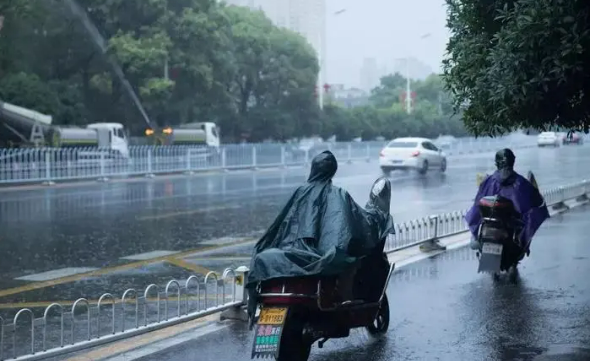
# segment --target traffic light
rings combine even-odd
[[[326,93],[328,93],[329,92],[331,87],[330,85],[326,83],[326,84],[323,85],[324,91]]]

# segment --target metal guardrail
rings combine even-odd
[[[390,235],[386,244],[386,252],[393,252],[416,246],[442,238],[458,234],[468,230],[467,226],[464,220],[465,215],[468,210],[464,210],[435,215],[397,224],[395,225],[396,235]],[[542,192],[546,205],[556,208],[563,207],[566,200],[587,199],[590,195],[590,180],[583,180],[583,181],[567,185],[549,189]]]
[[[164,285],[149,284],[141,294],[134,289],[127,289],[118,300],[112,293],[105,293],[95,303],[82,297],[67,307],[57,303],[51,304],[39,314],[28,308],[19,310],[9,323],[0,317],[0,361],[8,360],[27,361],[44,359],[100,345],[202,317],[225,310],[234,310],[246,304],[247,298],[244,286],[248,268],[243,266],[236,269],[227,269],[220,275],[210,271],[207,275],[194,275],[183,281],[171,280]],[[393,252],[430,242],[467,231],[464,220],[465,210],[423,218],[395,225],[396,234],[390,236],[386,244],[386,252]],[[590,180],[547,190],[543,192],[547,204],[555,208],[564,207],[567,200],[587,200],[590,193]]]
[[[119,299],[110,293],[105,293],[96,301],[80,298],[67,307],[58,303],[54,303],[46,307],[42,313],[35,312],[29,308],[20,309],[8,324],[0,317],[0,360],[39,360],[64,354],[152,331],[205,316],[245,304],[243,282],[245,277],[246,267],[235,269],[227,268],[221,276],[211,271],[206,275],[193,275],[182,281],[171,280],[163,287],[153,284],[148,285],[142,292],[132,289],[125,290]]]
[[[157,174],[191,173],[205,171],[298,166],[308,164],[316,153],[329,148],[341,162],[368,161],[377,158],[385,143],[379,142],[353,142],[349,143],[325,143],[315,146],[311,151],[287,144],[235,144],[223,145],[219,150],[196,146],[131,146],[129,159],[115,157],[111,152],[102,151],[97,148],[52,148],[30,149],[0,149],[0,184],[45,183],[50,185],[54,182],[93,179],[105,180],[115,177],[153,176]],[[514,145],[508,138],[491,138],[479,139],[465,138],[442,150],[450,156],[492,151],[500,147],[524,148],[534,146],[532,138]]]

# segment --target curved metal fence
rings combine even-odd
[[[38,360],[95,346],[210,315],[225,310],[244,306],[247,300],[244,285],[248,270],[243,266],[236,269],[227,268],[222,274],[210,272],[205,275],[194,275],[182,280],[170,280],[164,284],[149,284],[143,290],[127,289],[118,297],[112,293],[104,293],[96,301],[80,298],[70,305],[53,303],[38,313],[28,308],[19,310],[10,321],[0,318],[0,360]],[[389,237],[386,246],[386,252],[393,252],[467,231],[464,221],[465,210],[427,217],[395,225],[396,234]],[[555,208],[567,206],[565,202],[571,200],[587,200],[590,193],[590,181],[585,181],[547,190],[543,192],[547,204]]]

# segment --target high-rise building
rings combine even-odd
[[[380,75],[378,66],[375,58],[365,58],[361,67],[360,72],[360,88],[365,91],[369,92],[375,87],[379,84]]]
[[[225,0],[229,4],[244,6],[262,10],[266,15],[275,25],[287,28],[302,35],[313,47],[316,51],[318,57],[320,68],[320,73],[318,77],[319,89],[326,81],[326,0]]]
[[[409,74],[410,79],[424,79],[430,75],[433,74],[433,70],[429,66],[417,59],[413,57],[409,57],[407,58],[403,58],[395,59],[390,65],[389,73],[398,73],[405,77]]]

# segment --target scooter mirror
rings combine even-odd
[[[528,171],[527,178],[533,185],[534,187],[538,189],[538,184],[534,175],[532,171]]]
[[[388,179],[384,177],[379,177],[374,183],[371,188],[370,196],[369,197],[369,201],[380,209],[384,212],[389,213],[390,208],[391,192],[391,183]]]

